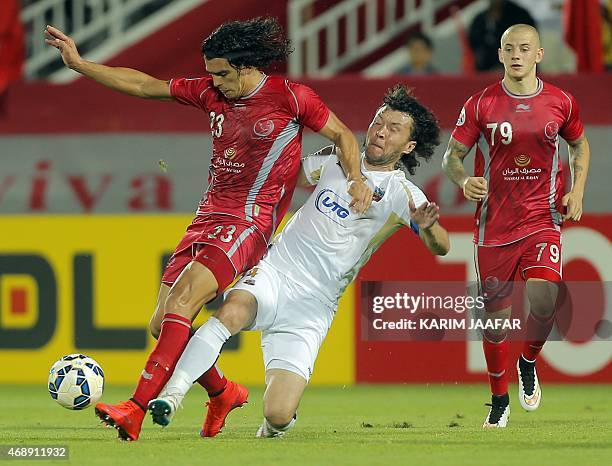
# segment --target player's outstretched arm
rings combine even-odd
[[[450,244],[448,232],[439,224],[439,207],[434,203],[429,203],[425,202],[417,208],[412,199],[409,200],[410,218],[419,228],[419,235],[421,239],[430,251],[436,255],[446,255],[450,249]]]
[[[170,91],[169,82],[157,79],[139,71],[127,68],[110,67],[84,60],[80,55],[73,40],[58,29],[51,26],[47,26],[44,33],[46,43],[58,49],[66,66],[71,69],[108,87],[123,93],[144,98],[163,100],[173,100]]]
[[[571,191],[564,195],[562,199],[562,205],[568,207],[564,216],[564,220],[568,220],[579,221],[583,211],[583,198],[588,172],[590,160],[590,150],[588,141],[585,135],[574,141],[568,141],[570,167],[572,175],[572,186]]]
[[[357,212],[361,214],[366,212],[371,205],[373,192],[364,181],[361,171],[361,162],[358,142],[353,134],[337,117],[333,112],[330,112],[328,120],[324,127],[318,133],[330,140],[340,149],[338,157],[348,179],[348,193],[353,198],[349,206]]]
[[[486,178],[480,177],[472,177],[467,174],[462,161],[469,152],[471,148],[464,145],[451,137],[446,151],[443,158],[442,167],[449,178],[462,189],[465,197],[469,200],[478,202],[483,200],[486,196],[488,187]]]

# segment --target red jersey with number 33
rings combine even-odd
[[[559,151],[559,136],[570,142],[576,140],[584,134],[577,103],[572,95],[538,79],[538,88],[532,95],[514,95],[499,82],[470,97],[463,108],[451,137],[469,148],[477,144],[474,175],[488,180],[488,193],[485,199],[478,203],[475,216],[474,242],[481,246],[498,246],[514,242],[541,230],[553,229],[559,231],[562,223],[561,200],[564,193],[562,166]]]
[[[222,214],[235,216],[254,223],[268,241],[287,210],[296,184],[301,162],[302,132],[304,125],[318,133],[325,125],[329,116],[329,110],[316,93],[307,86],[291,82],[279,77],[265,76],[257,88],[248,95],[234,101],[229,101],[215,88],[211,77],[171,80],[170,87],[171,95],[180,103],[197,107],[206,113],[206,125],[210,126],[213,139],[213,150],[209,169],[208,188],[204,194],[197,211],[197,215]]]

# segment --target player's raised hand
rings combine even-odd
[[[44,32],[45,40],[46,43],[58,49],[65,64],[68,68],[74,69],[82,59],[76,47],[74,40],[55,27],[47,26]]]
[[[419,226],[419,229],[425,229],[429,228],[439,220],[439,208],[438,204],[425,202],[417,208],[411,198],[409,201],[410,218]]]
[[[580,221],[583,210],[583,198],[581,194],[572,191],[564,195],[562,199],[562,205],[566,208],[566,212],[563,217],[563,221],[571,220],[576,221]]]
[[[478,202],[482,201],[485,197],[487,193],[488,189],[488,184],[486,179],[482,177],[468,177],[463,185],[463,191],[464,195],[468,200]]]
[[[359,179],[360,180],[352,180],[348,182],[348,194],[352,197],[352,201],[350,202],[349,206],[355,213],[362,214],[366,212],[370,206],[372,202],[373,191],[363,180]]]

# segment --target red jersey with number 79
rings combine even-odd
[[[575,141],[582,136],[584,129],[580,118],[578,104],[571,94],[538,79],[538,89],[531,95],[514,95],[500,82],[488,87],[469,98],[462,109],[451,137],[469,148],[477,144],[474,176],[483,177],[488,181],[488,193],[484,200],[478,203],[475,215],[474,242],[480,246],[500,246],[517,241],[541,230],[560,230],[562,222],[561,201],[564,194],[564,184],[559,147],[559,136],[568,141]]]
[[[329,116],[329,110],[316,93],[307,86],[291,82],[279,77],[265,76],[260,84],[248,95],[233,101],[227,100],[222,93],[215,88],[211,77],[172,80],[170,84],[171,95],[179,102],[197,107],[205,112],[203,123],[210,127],[213,138],[213,150],[209,168],[208,187],[198,206],[197,215],[219,214],[235,216],[253,223],[268,241],[287,211],[296,183],[301,161],[302,133],[304,125],[318,133],[325,125]]]

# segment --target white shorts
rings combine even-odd
[[[255,322],[247,330],[259,330],[263,333],[261,341],[265,370],[276,369],[284,369],[302,376],[306,381],[310,379],[318,352],[332,323],[336,309],[331,303],[327,304],[313,297],[309,291],[280,273],[263,261],[243,276],[226,294],[238,289],[249,292],[256,298],[258,305]]]

